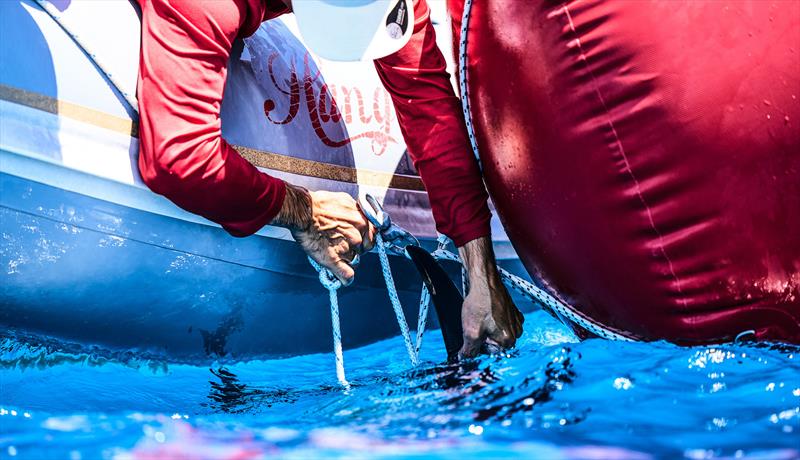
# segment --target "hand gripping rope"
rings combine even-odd
[[[370,222],[379,231],[376,235],[375,248],[378,254],[389,299],[394,311],[412,367],[417,365],[421,342],[426,323],[430,300],[429,294],[424,285],[421,296],[416,341],[412,343],[410,332],[395,285],[390,266],[387,252],[397,255],[405,255],[405,246],[411,244],[418,245],[418,241],[408,232],[392,223],[390,217],[383,211],[382,207],[371,195],[367,195],[361,202],[361,209]],[[310,264],[318,271],[321,284],[329,291],[337,379],[344,387],[350,387],[345,375],[341,336],[338,297],[337,290],[343,286],[340,281],[328,270],[309,257]]]
[[[387,290],[405,345],[412,366],[417,366],[431,299],[428,289],[423,282],[421,292],[417,326],[416,340],[412,342],[409,329],[396,288],[389,263],[388,254],[408,256],[404,248],[409,245],[420,246],[415,237],[405,230],[394,224],[378,202],[369,194],[361,202],[361,208],[367,218],[377,229],[375,250],[378,254]],[[610,330],[596,323],[528,281],[498,267],[501,279],[508,288],[516,290],[533,302],[541,305],[563,321],[566,319],[599,336],[607,339],[630,341],[631,339]],[[318,271],[321,284],[329,291],[336,371],[337,379],[344,387],[350,388],[345,374],[340,324],[338,296],[337,291],[343,284],[328,270],[309,257],[310,264]],[[439,246],[431,255],[437,260],[447,260],[461,264],[461,259],[458,255],[446,249],[451,241],[443,235],[438,238]],[[462,264],[462,287],[468,289],[465,270]]]

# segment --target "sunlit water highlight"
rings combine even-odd
[[[351,389],[347,392],[336,384],[332,355],[327,354],[209,367],[176,365],[130,359],[121,362],[84,354],[56,353],[5,338],[0,347],[0,457],[85,459],[228,458],[244,459],[278,455],[287,458],[332,457],[367,458],[399,456],[463,458],[469,456],[561,459],[738,458],[794,459],[800,457],[800,348],[745,344],[687,348],[664,343],[624,343],[595,340],[578,343],[566,329],[541,311],[526,315],[526,331],[516,350],[505,356],[488,356],[457,366],[438,365],[445,353],[437,330],[426,335],[420,368],[410,369],[400,337],[344,353]]]

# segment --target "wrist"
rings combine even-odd
[[[496,288],[499,279],[494,252],[490,237],[480,237],[470,241],[458,248],[461,259],[466,271],[471,286],[478,287]]]
[[[308,190],[302,187],[291,184],[286,182],[286,194],[281,209],[271,223],[273,225],[280,226],[295,231],[302,231],[307,229],[311,226],[312,220],[312,199]]]

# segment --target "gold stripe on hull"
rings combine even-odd
[[[119,117],[83,106],[64,101],[38,93],[0,84],[0,99],[45,112],[65,117],[116,132],[138,138],[138,123],[126,118]]]
[[[413,191],[424,191],[424,187],[419,177],[381,172],[331,164],[233,145],[233,147],[246,159],[256,166],[268,169],[304,176],[341,182],[372,186],[388,186],[393,189]],[[129,136],[138,137],[138,123],[129,119],[119,117],[84,106],[61,100],[38,93],[0,84],[0,100],[2,100],[85,123]]]

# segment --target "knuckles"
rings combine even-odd
[[[472,343],[477,342],[481,339],[481,335],[478,329],[469,328],[471,329],[465,329],[463,335],[466,343]]]
[[[504,348],[512,348],[515,344],[516,340],[514,336],[506,334],[503,334],[503,337],[498,340],[497,339],[498,346],[499,345]]]

